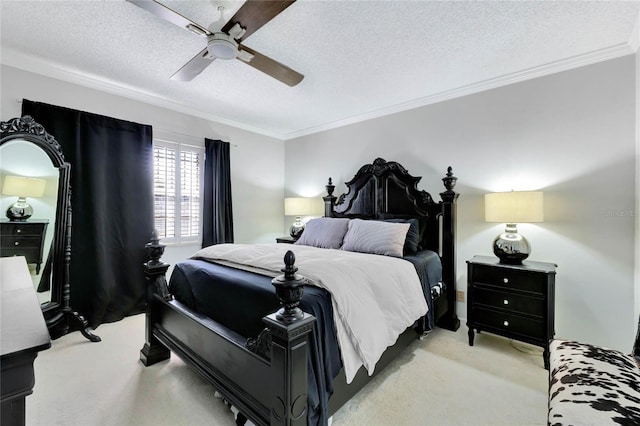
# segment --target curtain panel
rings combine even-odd
[[[205,138],[205,159],[203,209],[203,234],[202,247],[223,243],[233,243],[233,226],[230,165],[230,144],[219,140],[213,140]]]
[[[143,312],[146,301],[146,288],[142,265],[146,260],[144,245],[148,242],[153,230],[153,165],[152,130],[150,126],[42,103],[23,100],[22,114],[31,116],[61,143],[66,161],[71,164],[72,212],[72,233],[70,278],[71,306],[86,318],[93,329],[102,323],[117,321],[129,315]]]

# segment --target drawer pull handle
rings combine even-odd
[[[21,233],[23,231],[21,229],[17,229],[16,231],[17,233]]]
[[[509,322],[505,320],[503,323],[504,326],[507,327],[509,326]]]
[[[19,241],[15,241],[14,244],[16,246],[17,246],[21,243]]]
[[[509,281],[509,279],[507,278],[503,278],[503,281],[506,285]]]
[[[509,300],[508,299],[504,299],[503,302],[504,305],[508,305],[509,304]]]

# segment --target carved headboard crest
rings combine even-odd
[[[26,115],[24,116],[11,119],[8,121],[0,123],[0,131],[3,135],[5,132],[12,133],[27,133],[38,137],[51,147],[60,158],[60,162],[64,162],[64,157],[61,146],[56,139],[45,130],[43,126],[35,121],[31,116]]]
[[[387,161],[381,158],[376,158],[373,163],[362,166],[351,180],[345,184],[349,190],[338,198],[334,205],[334,212],[338,215],[362,216],[376,218],[384,214],[401,214],[417,216],[424,216],[429,214],[429,206],[435,204],[429,192],[417,189],[417,185],[421,178],[412,176],[402,165],[394,161]]]

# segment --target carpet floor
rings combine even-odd
[[[333,426],[370,425],[485,425],[490,426],[545,425],[547,412],[547,372],[543,367],[541,349],[484,333],[476,335],[474,348],[467,345],[467,329],[464,325],[456,332],[437,329],[422,340],[417,340],[396,360],[333,416]],[[144,337],[144,315],[136,315],[116,323],[101,325],[95,333],[103,339],[101,343],[91,343],[75,332],[54,341],[51,349],[41,352],[35,362],[36,383],[33,394],[26,398],[26,423],[33,426],[152,425],[219,426],[234,425],[233,416],[224,403],[214,396],[214,389],[175,356],[151,367],[144,367],[138,360]]]

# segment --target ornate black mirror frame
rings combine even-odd
[[[70,280],[69,276],[71,256],[71,189],[70,185],[71,171],[71,164],[66,162],[60,145],[45,129],[30,116],[24,116],[6,121],[0,122],[0,146],[11,141],[23,140],[34,144],[43,150],[51,160],[54,167],[59,170],[58,191],[54,229],[51,251],[48,259],[51,263],[51,296],[50,301],[41,305],[43,313],[51,338],[55,339],[64,335],[71,331],[79,330],[89,340],[96,342],[102,340],[89,330],[87,321],[70,307]]]

